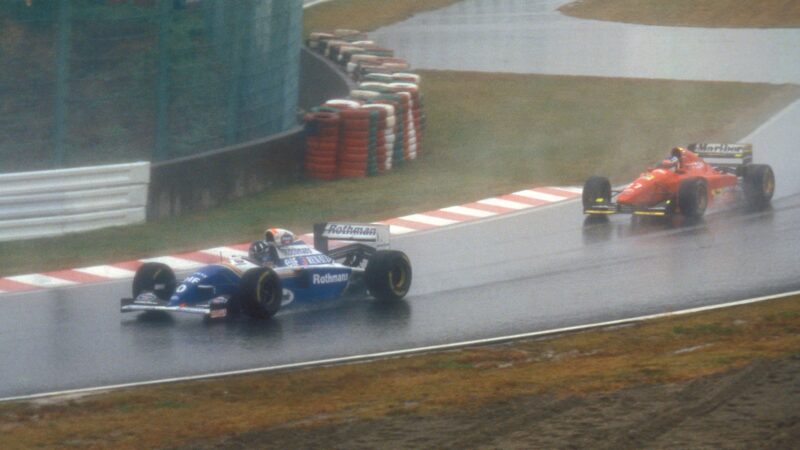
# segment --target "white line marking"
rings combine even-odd
[[[110,279],[119,279],[132,278],[136,272],[108,265],[98,265],[100,266],[95,266],[73,269],[75,271]]]
[[[409,228],[396,225],[390,225],[390,234],[395,235],[407,234],[408,233],[416,232],[419,230],[416,230]]]
[[[169,256],[161,256],[163,257],[158,257],[142,259],[139,261],[146,262],[159,262],[165,264],[169,266],[175,270],[181,270],[197,268],[208,264],[202,263],[186,259]]]
[[[442,218],[435,217],[422,214],[413,214],[411,215],[403,216],[399,218],[401,219],[420,223],[427,224],[437,226],[444,226],[456,223],[460,222],[459,221]]]
[[[540,192],[533,190],[525,190],[516,192],[512,194],[528,198],[550,202],[556,202],[568,199],[568,197],[561,196]]]
[[[557,187],[549,186],[546,188],[551,189],[559,190],[578,194],[582,194],[583,189],[582,188],[582,187],[569,186],[563,187]]]
[[[58,287],[75,285],[79,283],[42,274],[29,274],[27,275],[23,275],[8,277],[6,279],[38,287]]]
[[[487,199],[480,200],[476,203],[478,203],[505,208],[513,210],[518,210],[530,208],[534,205],[530,205],[502,199],[498,198],[489,198]]]
[[[468,216],[482,218],[491,216],[496,215],[496,213],[462,206],[453,206],[449,207],[440,209],[442,211]]]
[[[84,394],[88,393],[127,388],[169,383],[199,380],[257,373],[278,371],[381,359],[392,357],[475,346],[484,345],[572,332],[651,320],[727,308],[793,296],[800,295],[800,291],[790,292],[714,305],[616,320],[512,335],[446,344],[367,354],[272,366],[183,377],[178,377],[98,387],[68,390],[11,397],[0,398],[0,402],[27,400],[64,395]]]

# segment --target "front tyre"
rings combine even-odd
[[[743,178],[743,189],[748,207],[758,210],[762,209],[769,204],[774,193],[775,185],[774,173],[769,165],[757,164],[753,164],[745,167]]]
[[[370,257],[365,272],[365,284],[371,295],[379,300],[389,301],[402,299],[409,291],[412,279],[412,272],[410,260],[404,252],[389,250],[380,250]]]
[[[608,178],[599,176],[591,176],[585,183],[582,193],[582,200],[584,210],[591,208],[594,205],[600,203],[609,203],[611,200],[611,186]]]
[[[704,179],[700,178],[692,178],[681,181],[678,191],[678,207],[684,217],[697,219],[701,217],[704,213],[708,204],[708,192],[707,185]]]
[[[176,278],[172,269],[165,264],[156,262],[147,262],[138,268],[133,279],[132,290],[133,298],[137,297],[143,292],[152,292],[161,300],[168,301],[175,291],[176,287]]]
[[[240,291],[237,300],[244,313],[252,318],[264,319],[272,317],[280,309],[282,300],[282,285],[279,276],[272,269],[265,267],[259,267],[248,270],[242,277],[240,283]]]

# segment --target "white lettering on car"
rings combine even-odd
[[[329,238],[340,239],[373,239],[377,237],[379,228],[370,226],[365,226],[342,224],[328,224],[325,229],[323,234]]]
[[[314,274],[312,278],[312,283],[315,285],[319,285],[335,283],[347,282],[349,279],[349,273],[341,273],[337,274],[327,273],[323,275]]]

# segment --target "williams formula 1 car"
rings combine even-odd
[[[678,147],[672,149],[670,157],[655,168],[650,169],[620,191],[613,191],[607,178],[596,176],[589,178],[585,183],[582,196],[584,213],[591,216],[602,216],[620,213],[632,214],[636,216],[670,216],[677,214],[691,218],[700,218],[714,199],[721,197],[743,197],[749,207],[759,209],[769,205],[775,186],[775,179],[771,166],[752,163],[752,146],[748,144],[693,144],[686,149]]]
[[[333,299],[350,294],[368,294],[380,300],[398,300],[404,297],[410,288],[412,276],[410,260],[402,251],[388,250],[389,230],[386,225],[327,223],[314,225],[315,249],[298,239],[273,248],[276,258],[268,264],[243,256],[234,256],[220,262],[202,267],[178,284],[173,270],[165,264],[154,262],[145,263],[136,272],[132,287],[133,297],[121,299],[121,312],[156,311],[195,313],[210,319],[219,319],[242,314],[256,318],[270,318],[281,308]],[[329,240],[351,242],[328,251]],[[374,247],[363,242],[372,242]]]

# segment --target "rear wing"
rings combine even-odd
[[[708,163],[716,167],[736,167],[752,163],[753,156],[752,151],[752,144],[720,144],[698,143],[689,145],[688,149],[696,153]]]
[[[314,247],[319,251],[323,253],[328,253],[329,249],[329,244],[330,240],[363,243],[373,243],[375,248],[380,249],[389,248],[390,234],[389,226],[380,224],[350,223],[340,223],[328,222],[326,223],[319,223],[314,225]]]

